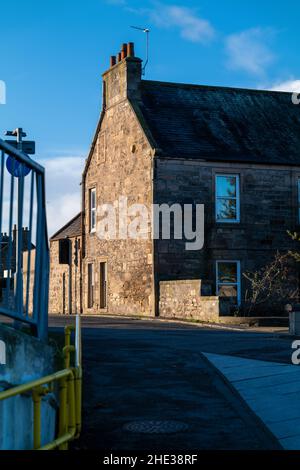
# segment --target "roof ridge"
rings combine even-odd
[[[215,90],[234,91],[257,93],[277,94],[281,94],[286,95],[294,93],[289,91],[281,91],[275,90],[247,88],[225,86],[211,85],[195,84],[175,82],[170,82],[151,80],[142,80],[142,84],[155,84],[160,86],[179,87],[189,88],[204,89]]]

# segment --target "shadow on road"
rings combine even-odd
[[[74,444],[74,448],[108,451],[181,451],[209,449],[269,449],[277,447],[276,440],[269,434],[241,400],[232,393],[218,373],[202,355],[202,351],[223,354],[234,354],[268,360],[285,362],[289,360],[290,346],[288,340],[275,338],[271,335],[265,335],[198,328],[189,325],[122,319],[104,318],[85,322],[83,332],[84,370],[84,424],[81,439]]]

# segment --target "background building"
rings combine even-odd
[[[82,293],[81,270],[81,212],[51,237],[50,242],[50,279],[49,302],[49,313],[66,314],[82,313]],[[75,245],[77,242],[77,248],[78,266],[75,265]]]

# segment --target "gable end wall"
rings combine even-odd
[[[83,264],[83,312],[89,314],[97,314],[101,313],[116,314],[154,315],[153,284],[153,270],[152,261],[153,257],[152,242],[150,236],[145,240],[100,240],[96,233],[89,233],[89,189],[96,187],[97,205],[114,203],[121,196],[127,196],[129,206],[133,204],[144,204],[149,208],[152,203],[152,155],[151,148],[141,128],[129,101],[123,100],[105,110],[99,133],[100,140],[96,144],[86,172],[84,184],[85,191],[83,196],[84,208],[85,254]],[[99,265],[101,261],[107,261],[108,279],[107,309],[100,309]],[[94,304],[92,308],[88,308],[88,278],[87,273],[89,262],[94,264]]]

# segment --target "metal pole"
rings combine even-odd
[[[33,437],[34,435],[33,441],[34,449],[36,450],[40,448],[41,446],[41,399],[42,401],[41,392],[41,387],[37,387],[35,390],[34,388],[32,392],[33,404],[34,413],[33,426]]]
[[[69,315],[72,315],[72,243],[70,239],[69,248],[70,251],[69,256]]]
[[[75,315],[77,315],[77,263],[75,259],[75,277],[74,281],[75,297]],[[75,250],[77,254],[77,238],[75,241]],[[76,257],[76,254],[75,255]]]
[[[18,218],[16,230],[15,241],[15,271],[14,288],[14,292],[16,303],[16,307],[19,315],[23,315],[23,288],[22,255],[23,242],[22,235],[23,237],[22,228],[23,205],[24,189],[24,179],[21,174],[17,179],[18,180],[17,187],[17,210]],[[17,148],[20,153],[23,149],[22,138],[27,135],[24,133],[22,128],[17,128],[15,132],[17,141]],[[21,328],[22,323],[17,321],[13,323],[17,329]],[[23,163],[21,167],[23,170]]]

